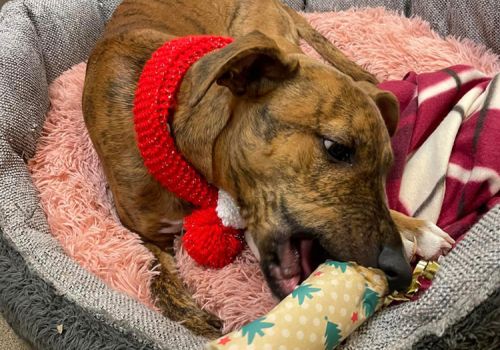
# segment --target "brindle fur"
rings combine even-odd
[[[152,53],[167,40],[191,34],[213,34],[235,37],[234,43],[199,60],[186,74],[178,94],[178,107],[172,129],[180,152],[211,182],[227,191],[236,199],[261,254],[263,271],[274,256],[273,249],[279,241],[293,232],[317,236],[325,248],[336,258],[353,260],[376,267],[380,247],[386,244],[401,250],[401,240],[385,203],[383,183],[392,159],[388,128],[392,133],[398,120],[397,100],[391,94],[380,91],[373,84],[377,79],[349,60],[322,36],[311,28],[304,19],[277,0],[125,0],[116,10],[89,59],[83,99],[85,121],[112,191],[118,214],[123,224],[143,237],[161,264],[161,273],[153,285],[153,291],[164,314],[183,323],[196,333],[212,337],[218,334],[218,322],[210,315],[198,309],[176,276],[172,257],[158,247],[170,247],[175,234],[159,234],[160,229],[170,226],[165,220],[181,220],[193,208],[165,190],[148,174],[135,142],[132,111],[135,87],[143,66]],[[353,166],[333,162],[325,153],[320,135],[357,147]],[[307,40],[332,66],[321,63],[304,55],[298,46],[301,37]]]

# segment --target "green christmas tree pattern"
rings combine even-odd
[[[320,288],[316,288],[311,286],[311,284],[303,284],[293,290],[292,293],[292,297],[298,299],[299,305],[302,305],[305,300],[305,298],[311,299],[313,298],[312,294],[321,290]]]
[[[327,323],[325,331],[325,345],[324,349],[327,350],[331,350],[335,348],[340,342],[341,338],[341,332],[337,324],[330,322],[326,317]]]
[[[349,265],[349,263],[345,262],[341,262],[329,260],[325,262],[326,265],[331,266],[336,268],[340,268],[341,272],[344,273]]]
[[[263,330],[267,328],[270,328],[274,326],[274,323],[268,322],[263,322],[265,319],[265,317],[261,317],[250,323],[242,327],[242,336],[244,337],[248,335],[247,341],[248,345],[251,345],[254,339],[257,334],[261,337],[265,335],[264,331]]]
[[[379,294],[371,289],[365,284],[365,290],[363,296],[363,307],[366,317],[369,317],[374,313],[379,301]]]

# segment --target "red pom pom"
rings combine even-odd
[[[243,249],[243,239],[241,231],[230,227],[225,227],[218,216],[214,207],[196,210],[184,219],[184,226],[185,232],[182,238],[184,248],[193,259],[200,265],[213,268],[221,268],[232,262],[235,258]]]

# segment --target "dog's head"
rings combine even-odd
[[[253,32],[222,49],[201,59],[193,68],[190,96],[191,107],[195,108],[214,82],[229,89],[216,94],[233,94],[227,111],[209,111],[221,120],[211,123],[219,126],[217,132],[207,129],[207,133],[214,133],[211,167],[211,179],[215,184],[231,193],[237,201],[259,255],[263,271],[273,292],[280,297],[285,296],[327,258],[357,262],[366,266],[379,267],[386,271],[391,289],[403,288],[409,283],[410,269],[404,257],[401,239],[388,210],[384,189],[385,177],[391,165],[392,159],[390,136],[396,129],[399,113],[398,103],[394,96],[367,82],[355,82],[347,75],[327,65],[298,53],[286,54],[269,38],[258,32]]]

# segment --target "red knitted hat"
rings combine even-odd
[[[183,246],[191,257],[201,265],[214,268],[220,268],[233,261],[243,248],[243,235],[241,230],[244,226],[236,206],[229,195],[209,184],[181,155],[170,132],[170,124],[174,117],[176,106],[176,96],[183,77],[192,64],[209,52],[224,47],[234,40],[230,38],[213,36],[188,36],[169,41],[153,53],[151,58],[146,64],[139,79],[134,99],[134,120],[137,144],[146,166],[151,175],[167,189],[179,198],[191,203],[197,207],[191,214],[184,219],[184,234],[182,238]]]

